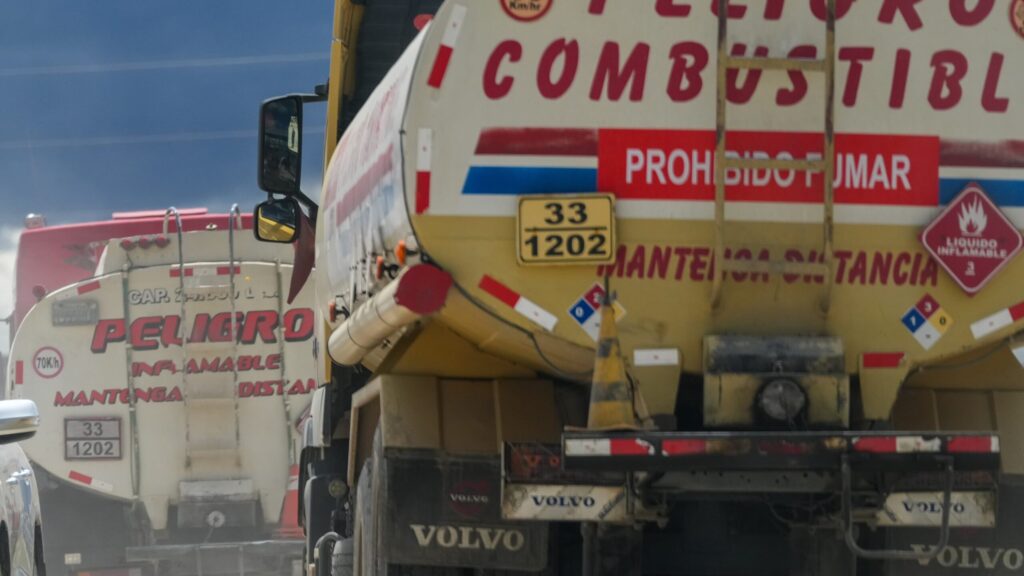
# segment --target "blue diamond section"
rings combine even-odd
[[[912,333],[916,332],[926,321],[925,317],[915,308],[913,308],[907,312],[901,320],[908,330]]]
[[[582,325],[595,313],[595,309],[584,299],[581,298],[569,311],[570,316],[579,324]]]

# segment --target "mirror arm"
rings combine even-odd
[[[301,191],[300,191],[293,197],[309,209],[309,218],[311,223],[315,224],[317,220],[318,210],[318,204]]]
[[[304,104],[309,103],[315,103],[324,102],[328,100],[326,93],[320,94],[312,93],[314,94],[297,94],[294,96],[298,96]]]

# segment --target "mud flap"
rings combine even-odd
[[[596,522],[604,524],[631,524],[633,520],[631,516],[631,504],[624,474],[574,473],[564,471],[560,447],[535,443],[506,443],[503,448],[502,516],[508,520],[555,522]]]
[[[1024,477],[1017,476],[1009,477],[1004,476],[999,485],[995,528],[965,528],[951,531],[950,542],[933,559],[913,561],[890,561],[885,563],[884,573],[888,576],[964,576],[982,574],[996,576],[1024,573]],[[920,552],[929,551],[934,540],[934,530],[915,528],[900,528],[886,530],[886,538],[889,548]],[[956,517],[958,509],[970,513],[970,506],[959,508],[954,506],[951,516]]]
[[[388,563],[427,566],[469,566],[482,569],[541,571],[547,566],[548,548],[548,530],[546,525],[506,522],[501,519],[501,467],[499,457],[450,457],[434,451],[388,449],[386,453],[387,497],[383,551]]]

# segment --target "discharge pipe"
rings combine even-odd
[[[429,264],[418,264],[407,269],[368,301],[357,308],[350,317],[332,332],[328,342],[328,351],[334,362],[344,366],[352,366],[357,364],[386,338],[400,329],[424,317],[437,312],[444,306],[453,281],[449,273]]]

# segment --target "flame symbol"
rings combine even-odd
[[[978,199],[975,199],[973,203],[969,206],[965,204],[962,209],[959,218],[959,223],[962,233],[968,236],[978,236],[982,234],[987,226],[987,217],[983,207]]]

